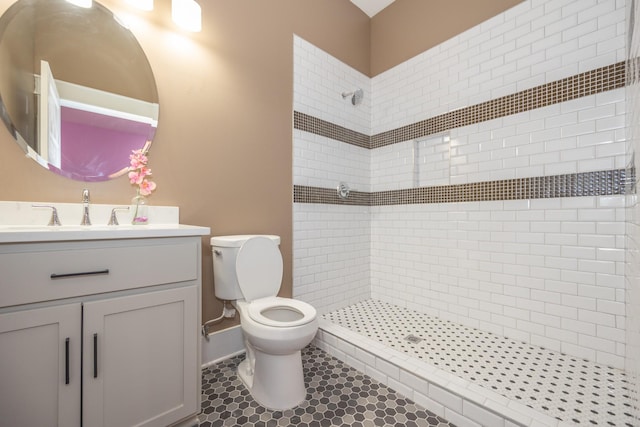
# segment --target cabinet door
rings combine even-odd
[[[0,425],[24,427],[42,426],[79,427],[81,419],[80,413],[81,373],[81,304],[69,304],[61,306],[50,307],[0,314]]]
[[[198,352],[199,313],[197,285],[180,288],[84,303],[83,321],[83,422],[85,426],[99,427],[152,426],[164,427],[200,411],[200,370]]]

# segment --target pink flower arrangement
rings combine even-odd
[[[128,176],[131,184],[137,186],[137,192],[139,195],[146,196],[150,195],[156,188],[156,184],[148,179],[146,178],[152,175],[151,170],[147,167],[148,159],[144,150],[141,149],[137,150],[133,150],[130,156],[130,164]]]

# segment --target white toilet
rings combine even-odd
[[[283,261],[278,246],[280,242],[279,236],[238,235],[212,237],[213,267],[216,298],[231,301],[240,314],[241,326],[245,340],[246,358],[238,367],[238,375],[258,403],[269,409],[282,410],[293,408],[305,400],[306,394],[302,368],[301,349],[311,342],[318,328],[315,308],[304,302],[276,296],[281,285],[283,270]]]

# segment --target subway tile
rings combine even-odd
[[[556,316],[560,318],[564,318],[577,319],[578,315],[578,309],[573,307],[567,306],[566,304],[562,303],[561,299],[564,295],[557,293],[558,297],[554,301],[545,303],[545,313],[550,314],[548,315]]]
[[[375,368],[384,374],[387,378],[392,379],[399,380],[400,376],[400,370],[397,366],[386,361],[380,358],[376,358]]]
[[[589,272],[608,274],[616,274],[616,267],[614,262],[610,261],[588,260],[578,260],[578,269],[582,271]]]
[[[624,315],[625,311],[625,307],[624,303],[599,299],[597,302],[597,311],[601,313],[607,314],[618,315]]]
[[[611,327],[615,327],[616,323],[615,315],[606,313],[599,312],[591,310],[578,309],[578,320],[589,322],[600,325]]]
[[[625,358],[621,356],[617,356],[607,351],[596,351],[596,360],[597,362],[607,366],[624,366]]]
[[[430,411],[439,416],[444,417],[445,413],[445,407],[441,404],[428,397],[424,394],[416,392],[414,392],[413,399],[416,403],[426,408]]]
[[[476,405],[465,400],[463,403],[463,409],[462,414],[466,417],[479,423],[482,425],[500,427],[504,426],[504,418],[499,416],[493,412]]]
[[[564,329],[586,335],[596,336],[596,325],[593,324],[572,319],[562,319],[561,324],[562,329]]]
[[[428,397],[441,404],[445,407],[458,413],[462,413],[462,403],[463,401],[461,397],[446,390],[445,389],[434,384],[429,384],[429,393]]]
[[[544,335],[544,326],[549,326],[559,328],[561,325],[561,317],[553,315],[543,313],[535,312],[531,312],[531,319],[532,323],[535,327],[531,328],[530,332],[533,332],[538,335]]]
[[[555,328],[547,326],[545,329],[545,337],[558,343],[560,343],[560,349],[562,344],[567,343],[574,344],[578,344],[579,334],[575,332],[567,330],[563,328]]]
[[[599,285],[599,286],[592,285],[578,284],[578,295],[581,296],[599,299],[603,299],[615,301],[615,289]]]
[[[581,334],[579,337],[579,343],[582,347],[593,349],[597,351],[604,352],[610,352],[610,350],[614,344],[614,342],[608,339],[599,338],[594,336]]]
[[[598,302],[595,298],[565,294],[562,294],[561,301],[563,305],[570,307],[574,307],[578,309],[589,310],[595,310]]]
[[[448,420],[449,420],[455,425],[459,427],[482,427],[481,425],[470,419],[460,414],[460,412],[454,411],[449,408],[445,407],[445,412],[443,417]]]

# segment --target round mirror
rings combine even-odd
[[[131,150],[149,147],[156,130],[159,110],[157,90],[152,70],[143,50],[130,30],[121,24],[113,13],[95,1],[90,8],[81,7],[66,0],[18,0],[0,18],[0,116],[19,145],[41,165],[63,176],[82,181],[102,181],[121,175],[127,171]]]

